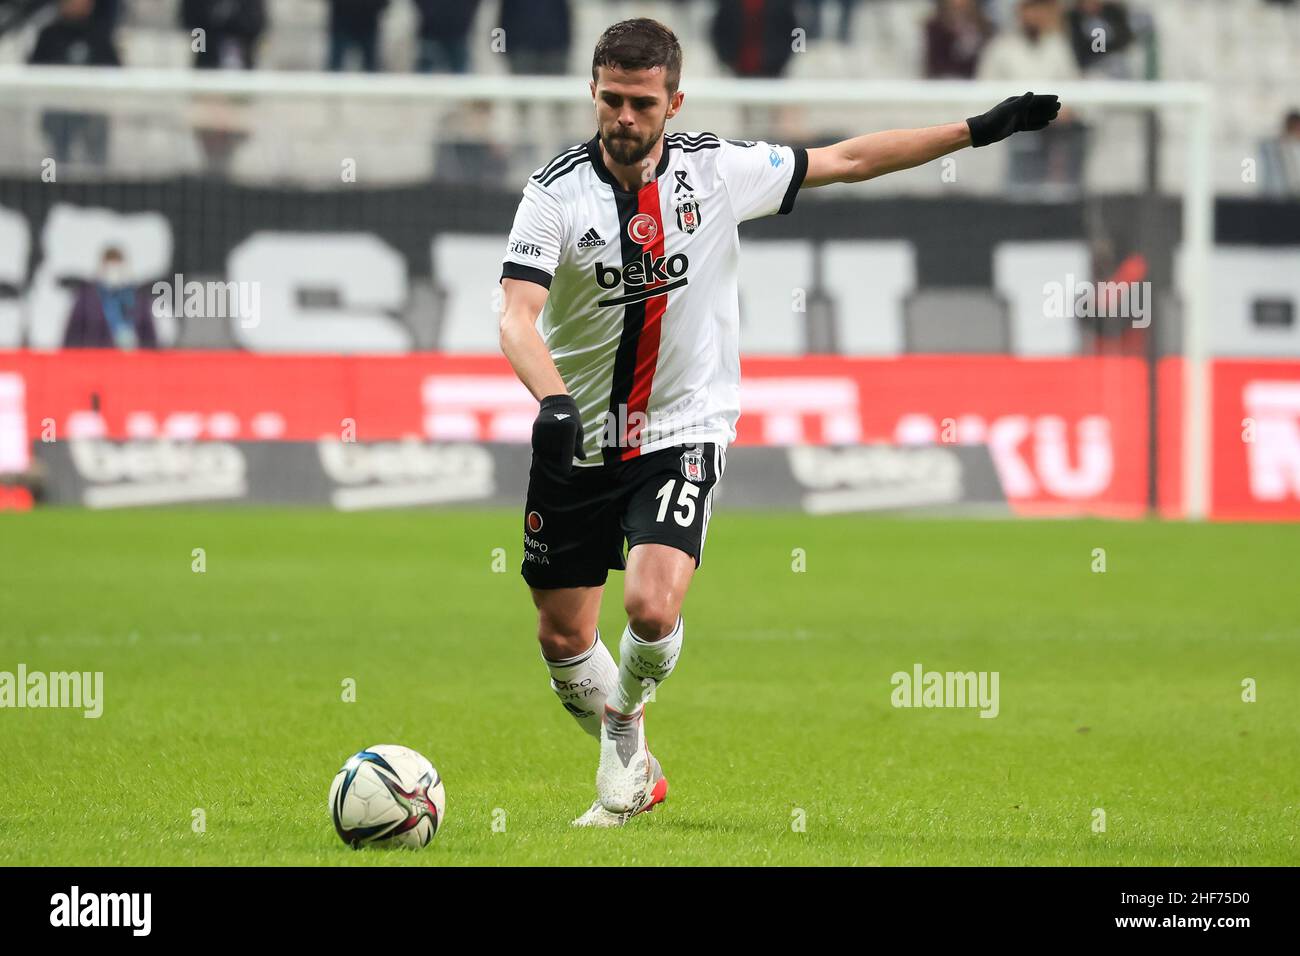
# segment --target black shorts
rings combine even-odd
[[[692,556],[699,567],[711,509],[713,490],[725,467],[725,449],[712,443],[676,445],[615,463],[592,467],[575,467],[568,476],[561,476],[553,466],[533,458],[524,513],[524,558],[521,570],[526,582],[533,588],[559,588],[603,585],[610,569],[625,570],[624,540],[628,549],[640,543],[668,544]]]

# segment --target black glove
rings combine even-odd
[[[1021,96],[1008,98],[984,114],[966,119],[974,147],[985,146],[1002,140],[1019,131],[1036,131],[1045,128],[1057,115],[1060,109],[1058,95],[1045,95],[1028,92]]]
[[[585,460],[583,449],[583,432],[578,407],[569,394],[557,394],[546,397],[541,401],[538,415],[534,423],[532,433],[532,448],[536,456],[558,468],[562,474],[570,474],[574,455]]]

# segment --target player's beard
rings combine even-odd
[[[615,137],[602,131],[601,140],[609,156],[618,164],[626,166],[636,165],[650,153],[665,130],[663,125],[643,143],[639,140],[630,138]]]

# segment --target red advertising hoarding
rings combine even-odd
[[[1231,520],[1300,520],[1300,361],[1218,361],[1213,366],[1214,405],[1212,442],[1214,450],[1211,483],[1215,517]]]
[[[23,470],[31,441],[82,437],[313,441],[325,435],[375,442],[413,436],[437,441],[528,441],[535,404],[500,356],[267,356],[236,352],[66,352],[0,352],[0,471]],[[1138,516],[1146,512],[1148,471],[1147,378],[1142,361],[1124,357],[1028,359],[1006,356],[910,356],[885,359],[822,357],[744,359],[738,444],[987,443],[1009,502],[1017,513]],[[1300,519],[1300,362],[1220,361],[1214,363],[1213,516],[1231,519]],[[1162,512],[1179,514],[1181,402],[1177,359],[1162,366],[1159,429]]]

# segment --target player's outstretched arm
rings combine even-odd
[[[536,328],[536,322],[549,294],[547,287],[527,280],[503,278],[503,306],[499,321],[500,347],[520,380],[540,403],[532,434],[533,452],[552,463],[565,474],[571,469],[573,456],[586,459],[583,450],[583,434],[579,411]]]
[[[960,122],[925,128],[888,131],[866,134],[825,147],[808,149],[808,166],[802,188],[810,188],[836,182],[860,182],[892,172],[917,166],[968,146],[981,147],[1004,139],[1016,132],[1041,130],[1055,118],[1060,108],[1058,96],[1029,93],[1010,97],[987,112]]]

